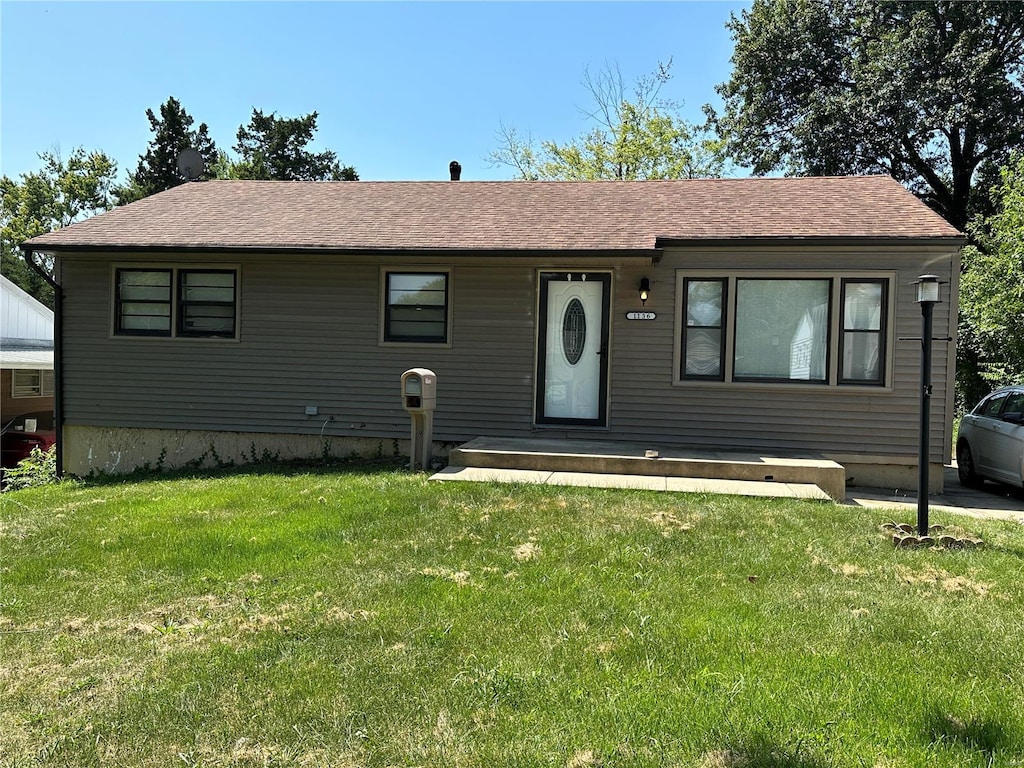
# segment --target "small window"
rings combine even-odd
[[[13,369],[12,374],[12,398],[28,398],[53,396],[54,392],[54,370],[24,369]]]
[[[684,284],[684,306],[683,347],[681,379],[724,380],[724,352],[723,309],[726,297],[726,281],[722,279],[685,279]]]
[[[584,307],[578,298],[573,298],[568,304],[564,313],[562,325],[563,354],[571,367],[577,365],[582,357],[586,342],[586,333],[587,327]]]
[[[171,302],[172,270],[118,269],[117,274],[116,303],[116,333],[131,335],[171,336]]]
[[[448,275],[444,273],[393,273],[386,273],[385,296],[384,340],[388,342],[437,343],[445,344],[448,340]]]
[[[235,333],[236,306],[235,301],[235,272],[228,270],[179,270],[178,315],[178,336],[234,338]]]
[[[885,323],[887,299],[885,282],[881,280],[860,281],[856,280],[844,280],[842,284],[842,333],[840,341],[841,383],[878,385],[884,381],[885,340],[886,332]]]

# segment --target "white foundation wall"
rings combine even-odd
[[[93,474],[124,474],[143,468],[158,470],[194,466],[199,468],[306,459],[359,457],[364,458],[399,456],[409,457],[409,441],[383,438],[324,436],[264,433],[83,426],[65,426],[62,434],[64,469],[68,474],[84,477]],[[434,456],[439,455],[439,445],[434,445]]]

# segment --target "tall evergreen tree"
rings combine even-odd
[[[234,148],[240,155],[240,161],[225,164],[221,158],[221,174],[231,178],[266,180],[299,180],[310,181],[333,180],[358,181],[358,175],[353,167],[340,165],[333,150],[315,153],[306,149],[316,133],[317,111],[298,118],[278,118],[275,113],[266,114],[254,108],[249,124],[241,126],[237,133],[237,144]]]
[[[201,123],[196,129],[192,129],[194,120],[183,108],[178,100],[172,96],[159,109],[159,118],[149,108],[146,113],[153,136],[145,153],[141,155],[136,170],[129,175],[127,183],[114,189],[114,194],[118,204],[123,205],[181,184],[186,180],[177,169],[177,157],[182,150],[190,148],[198,151],[203,158],[207,170],[203,177],[212,177],[210,170],[219,158],[214,141],[209,137],[207,124]]]

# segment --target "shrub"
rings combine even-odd
[[[52,447],[44,452],[37,447],[32,449],[30,455],[18,463],[15,467],[4,470],[4,490],[15,490],[51,484],[59,482],[56,471],[56,448]]]

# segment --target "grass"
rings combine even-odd
[[[1024,756],[1024,526],[932,515],[985,539],[988,548],[972,551],[897,551],[879,529],[887,514],[812,502],[570,488],[428,483],[423,475],[386,469],[279,474],[252,471],[115,484],[51,487],[4,494],[0,533],[0,766],[493,766],[777,768],[1022,766]]]

